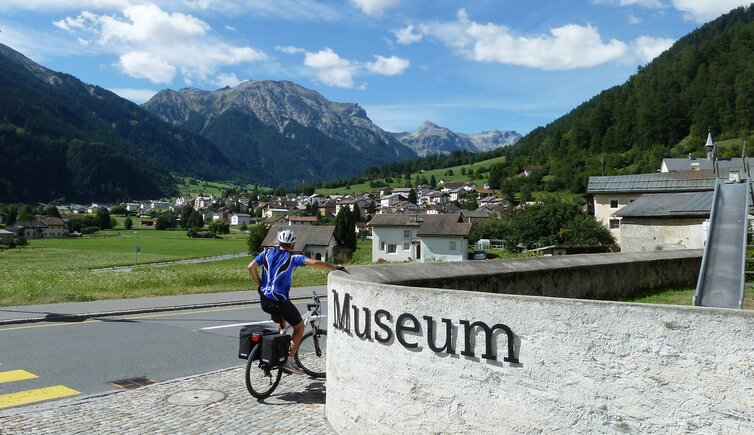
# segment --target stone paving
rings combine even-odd
[[[132,390],[124,390],[78,397],[0,411],[0,434],[180,434],[330,434],[334,433],[326,421],[324,413],[325,401],[325,381],[300,375],[284,375],[275,391],[269,398],[259,401],[251,396],[245,387],[243,366],[166,381]]]

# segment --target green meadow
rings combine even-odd
[[[148,263],[240,253],[247,250],[246,237],[240,234],[224,235],[222,239],[189,239],[183,231],[132,230],[128,231],[104,231],[98,237],[70,239],[30,239],[28,247],[0,251],[0,306],[7,306],[141,297],[246,290],[255,288],[245,268],[251,260],[251,256],[222,261],[164,267],[149,267]],[[294,275],[293,286],[325,285],[327,277],[327,270],[312,268],[299,268]],[[89,269],[136,264],[140,265],[129,272],[93,271]],[[136,253],[137,234],[141,252]],[[368,262],[371,257],[362,255]]]
[[[225,235],[223,239],[188,239],[183,231],[158,231],[154,230],[122,231],[101,231],[100,236],[71,239],[46,239],[30,240],[27,247],[0,251],[0,306],[53,303],[231,291],[252,290],[254,286],[246,270],[250,256],[222,261],[163,267],[150,267],[149,263],[241,253],[247,251],[246,238],[243,234]],[[695,289],[681,289],[621,299],[628,302],[681,305],[690,305]],[[299,268],[294,275],[293,286],[325,285],[328,271],[315,268]],[[350,264],[371,264],[371,240],[359,240],[357,249]],[[89,269],[133,265],[140,264],[129,272],[93,271]],[[754,290],[747,287],[744,309],[754,309]],[[507,258],[510,254],[494,251],[490,257]],[[137,242],[141,249],[137,256],[136,250]]]
[[[482,186],[486,178],[482,179],[473,179],[469,176],[480,168],[485,168],[487,171],[494,163],[501,163],[505,161],[505,156],[495,158],[471,164],[457,166],[446,168],[421,171],[421,174],[429,181],[433,175],[437,181],[465,182],[472,181],[478,186]],[[371,180],[364,183],[350,185],[350,188],[343,186],[335,188],[324,188],[316,189],[316,192],[323,195],[368,192],[376,190],[370,186],[370,181],[376,181],[387,182],[383,178],[376,180]],[[394,177],[392,182],[386,183],[391,188],[405,187],[406,179],[399,177]],[[413,182],[420,173],[416,172],[411,174],[411,179]],[[466,169],[466,175],[462,174],[462,168]],[[452,175],[448,174],[452,171]]]

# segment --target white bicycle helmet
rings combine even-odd
[[[290,230],[284,230],[279,232],[278,231],[277,240],[280,244],[289,244],[287,245],[294,244],[294,243],[296,239],[296,236],[294,232]]]

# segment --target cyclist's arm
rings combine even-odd
[[[329,270],[331,271],[336,270],[346,270],[342,265],[332,264],[319,260],[308,258],[303,262],[307,266],[312,266]]]
[[[255,259],[248,265],[247,270],[248,270],[251,277],[257,284],[257,286],[261,286],[261,279],[259,276],[257,268],[258,268],[258,265]]]

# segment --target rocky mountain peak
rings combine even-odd
[[[445,127],[441,126],[426,120],[416,131],[411,132],[393,133],[396,139],[416,152],[420,156],[431,154],[445,154],[462,150],[474,152],[488,151],[498,147],[511,145],[520,139],[521,135],[513,131],[502,132],[498,130],[486,131],[475,134],[456,133]]]

